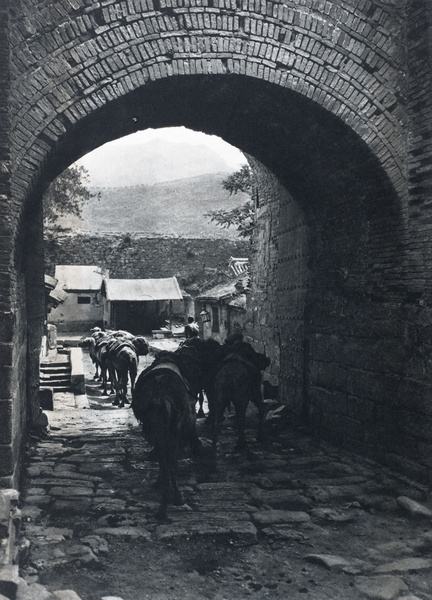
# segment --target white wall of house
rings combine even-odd
[[[66,300],[56,308],[52,309],[49,315],[49,323],[55,325],[59,332],[70,332],[74,331],[81,332],[87,332],[91,328],[95,326],[102,326],[103,320],[103,305],[100,292],[79,290],[81,291],[68,291]]]

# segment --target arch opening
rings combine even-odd
[[[403,371],[402,355],[398,364],[384,355],[385,346],[397,347],[403,355],[401,332],[391,325],[391,311],[398,311],[404,298],[405,236],[399,198],[373,153],[347,125],[311,101],[291,91],[244,76],[211,76],[175,77],[151,83],[94,111],[73,126],[59,115],[68,133],[60,137],[43,163],[31,189],[29,200],[37,203],[48,183],[69,164],[103,143],[148,127],[182,126],[220,137],[249,156],[257,174],[258,224],[255,240],[258,249],[255,256],[248,337],[259,347],[271,354],[272,364],[271,376],[280,381],[282,401],[333,441],[344,444],[347,419],[353,402],[373,403],[370,379],[382,376],[388,378],[392,386]],[[373,419],[371,414],[368,424],[363,422],[358,447],[368,454],[373,453],[383,428],[374,427],[373,442],[367,439]]]
[[[84,157],[61,175],[44,199],[47,216],[45,220],[45,257],[46,273],[55,278],[57,270],[63,283],[68,279],[67,268],[59,265],[79,265],[101,270],[103,279],[109,278],[108,287],[103,286],[99,299],[85,294],[82,300],[87,306],[77,306],[81,301],[75,292],[49,314],[49,323],[57,326],[59,333],[85,331],[95,326],[127,330],[135,334],[151,334],[153,330],[166,326],[166,312],[170,313],[169,327],[180,333],[185,316],[199,317],[197,297],[206,285],[208,289],[223,281],[227,283],[236,271],[230,265],[230,257],[249,257],[249,239],[240,236],[234,224],[228,228],[218,226],[211,218],[214,210],[232,211],[252,199],[249,195],[237,189],[231,194],[224,182],[247,161],[244,155],[218,138],[182,128],[165,128],[141,131],[104,145]],[[149,279],[175,278],[186,298],[184,302],[175,301],[167,308],[163,301],[144,304],[139,302],[139,285],[150,285]],[[117,279],[127,279],[129,287],[130,302],[107,299]],[[223,325],[218,337],[232,333],[234,314],[240,314],[240,321],[244,320],[243,310],[224,307]],[[74,195],[74,201],[69,203],[65,189]],[[76,280],[71,266],[68,273],[72,281]],[[78,185],[81,167],[86,169]],[[56,195],[61,208],[56,211]],[[238,282],[240,287],[246,284],[244,279]],[[88,186],[82,190],[81,182]]]

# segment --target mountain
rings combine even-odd
[[[182,143],[158,138],[140,145],[134,144],[123,144],[119,145],[107,144],[99,148],[79,161],[88,171],[90,175],[90,186],[95,187],[117,187],[143,185],[175,180],[212,173],[230,173],[234,170],[227,160],[215,150],[204,144],[199,145]]]
[[[114,232],[137,233],[148,235],[160,235],[182,237],[204,237],[234,239],[239,237],[235,228],[224,229],[211,222],[204,214],[210,211],[222,208],[228,210],[242,204],[249,199],[248,195],[240,193],[230,196],[229,192],[223,188],[222,183],[227,173],[216,173],[152,184],[123,187],[106,187],[90,188],[94,196],[83,206],[83,229],[89,233]]]

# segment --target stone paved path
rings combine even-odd
[[[301,431],[282,428],[279,421],[268,419],[269,441],[264,447],[251,442],[254,461],[232,452],[235,435],[232,418],[226,418],[216,464],[184,458],[180,465],[180,484],[187,504],[170,508],[170,522],[158,523],[154,517],[159,497],[151,485],[158,472],[130,408],[115,409],[108,398],[101,396],[95,383],[87,377],[87,396],[57,395],[55,410],[49,415],[50,431],[48,438],[34,441],[29,447],[22,492],[22,578],[18,591],[18,600],[98,600],[105,597],[126,600],[193,598],[237,600],[247,598],[337,600],[375,599],[432,600],[432,504],[426,489],[373,463],[322,444],[318,445]],[[249,420],[248,439],[253,439],[255,420],[252,411]],[[199,421],[200,434],[206,436],[204,421]],[[91,371],[87,356],[84,362]]]

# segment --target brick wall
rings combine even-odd
[[[309,426],[315,435],[363,455],[377,459],[422,481],[430,481],[432,448],[432,412],[429,400],[431,391],[430,310],[427,305],[427,288],[419,295],[406,281],[416,284],[407,268],[410,257],[410,245],[396,197],[374,169],[365,170],[350,159],[339,171],[335,163],[332,177],[325,171],[326,186],[316,186],[321,192],[315,203],[306,202],[300,194],[294,195],[267,169],[255,161],[258,186],[258,224],[254,240],[258,250],[253,255],[253,292],[250,306],[251,318],[248,336],[272,358],[271,376],[278,375],[281,400]],[[332,140],[328,139],[327,157],[330,161]],[[350,182],[349,191],[341,182],[345,176]],[[367,158],[358,153],[359,164],[363,165]],[[319,173],[316,167],[312,179],[318,179]]]
[[[14,160],[20,167],[20,177],[15,180],[17,192],[22,198],[38,164],[46,157],[52,158],[45,178],[50,179],[82,153],[112,138],[149,126],[183,124],[225,137],[256,156],[253,142],[232,120],[249,96],[248,87],[229,90],[237,78],[266,82],[272,87],[289,90],[311,100],[343,121],[371,148],[395,185],[400,188],[404,185],[403,155],[404,133],[401,125],[404,115],[403,95],[405,62],[404,45],[405,10],[403,2],[386,4],[378,0],[347,1],[321,0],[250,3],[244,0],[232,5],[203,1],[200,6],[188,1],[170,3],[169,9],[162,3],[113,1],[106,4],[43,0],[36,4],[31,0],[22,0],[14,13],[12,36],[13,43],[14,141]],[[111,118],[98,128],[92,121],[97,111],[111,113]],[[65,136],[69,138],[59,155],[59,143]],[[152,96],[152,86],[166,91],[162,97],[158,91]],[[211,75],[215,82],[201,80],[203,75]],[[266,104],[271,111],[271,97]],[[264,155],[257,157],[267,164]]]
[[[0,5],[0,160],[0,358],[1,362],[0,371],[0,487],[11,485],[16,464],[17,444],[14,448],[13,404],[17,397],[14,398],[14,381],[17,375],[12,366],[18,345],[16,323],[12,309],[14,296],[13,248],[12,243],[13,224],[13,211],[11,206],[10,171],[10,56],[9,31],[9,1],[1,0]]]
[[[308,289],[308,247],[309,232],[304,213],[291,195],[272,174],[269,170],[250,157],[251,163],[257,176],[257,224],[254,241],[258,248],[254,255],[252,274],[252,292],[249,303],[250,323],[248,334],[254,344],[271,359],[271,364],[266,373],[266,377],[274,384],[279,383],[281,399],[301,415],[304,398],[304,361],[305,343],[304,326],[306,293]]]
[[[430,201],[432,189],[432,76],[430,67],[432,55],[432,39],[430,30],[432,23],[432,4],[426,1],[407,2],[407,48],[409,85],[407,90],[408,106],[407,117],[411,134],[409,138],[409,161],[407,165],[410,200],[408,206],[411,235],[410,244],[411,252],[409,269],[413,276],[411,285],[413,293],[423,292],[424,283],[430,291],[432,275],[429,267],[432,258],[431,249],[428,243],[431,233],[431,212]]]

